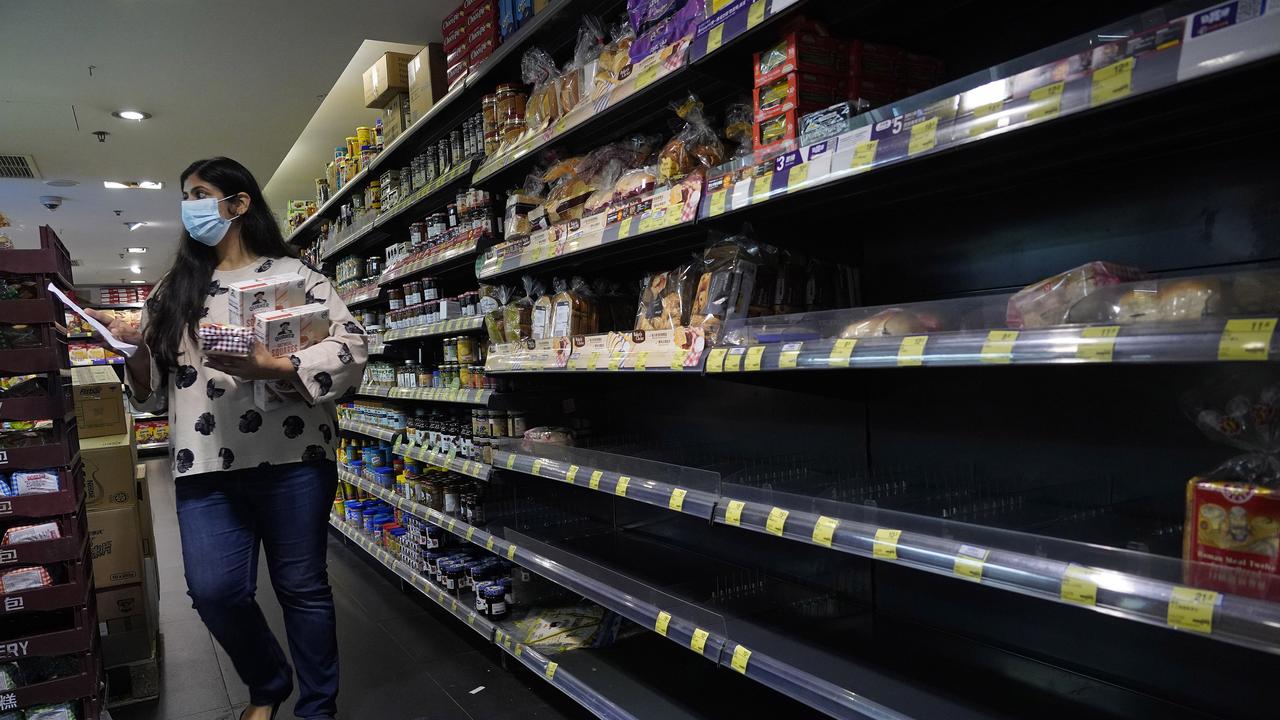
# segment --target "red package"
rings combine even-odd
[[[496,4],[491,0],[480,0],[473,5],[469,5],[466,14],[465,24],[469,29],[480,25],[487,21],[497,24],[498,15]]]
[[[759,122],[794,109],[801,114],[824,108],[846,99],[847,95],[847,81],[841,77],[803,72],[787,73],[776,80],[757,87],[753,91],[754,120]]]
[[[795,140],[798,136],[797,116],[795,110],[789,110],[784,113],[768,119],[754,123],[754,139],[756,158],[762,159],[781,147],[783,143]]]
[[[470,68],[474,68],[490,56],[494,51],[498,44],[498,39],[496,35],[484,39],[476,46],[471,49],[468,59],[468,64]]]
[[[1188,561],[1184,580],[1190,585],[1270,600],[1280,600],[1280,491],[1254,483],[1193,478],[1187,485],[1187,511],[1184,535],[1184,559]]]
[[[855,40],[849,43],[847,68],[850,74],[871,79],[878,79],[882,81],[899,81],[903,73],[906,54],[901,48],[892,45],[867,42],[863,40]]]
[[[847,67],[848,53],[844,43],[831,38],[805,32],[792,32],[783,37],[776,45],[762,52],[755,53],[753,57],[754,86],[759,86],[779,78],[788,73],[799,71],[839,75],[844,73]]]
[[[848,81],[848,99],[853,100],[859,100],[867,102],[871,107],[883,106],[914,93],[908,91],[895,81],[875,80],[859,77],[851,76]]]
[[[483,22],[475,26],[468,26],[465,44],[468,56],[472,53],[486,41],[490,41],[495,47],[499,38],[499,29],[495,18]]]
[[[33,589],[52,585],[52,580],[47,570],[42,567],[24,567],[8,571],[0,576],[0,593],[10,593]]]
[[[467,9],[465,3],[459,5],[447,15],[443,18],[442,25],[443,34],[447,37],[450,31],[458,27],[465,25],[466,13]]]

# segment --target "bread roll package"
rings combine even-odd
[[[504,343],[508,341],[504,331],[505,325],[505,307],[511,299],[514,292],[510,286],[485,286],[481,285],[480,311],[484,314],[486,329],[490,342],[496,344]]]
[[[735,235],[712,243],[704,252],[698,270],[698,277],[689,322],[690,326],[703,328],[708,341],[716,342],[725,323],[747,317],[756,274],[758,253],[756,244],[744,235]]]
[[[590,334],[597,332],[591,289],[581,277],[574,277],[570,283],[560,279],[555,280],[556,292],[553,299],[553,312],[550,331],[550,337],[566,337],[576,335]]]
[[[543,339],[550,337],[551,324],[553,305],[553,297],[542,284],[534,280],[530,276],[525,276],[524,280],[528,298],[532,301],[529,328],[529,336],[536,340]]]
[[[1040,328],[1068,323],[1068,314],[1074,304],[1099,288],[1145,278],[1145,273],[1138,269],[1106,262],[1094,261],[1030,285],[1016,293],[1008,302],[1006,317],[1009,328]]]
[[[534,300],[528,296],[533,292],[533,279],[526,275],[523,279],[524,287],[524,296],[517,293],[503,308],[503,335],[505,342],[512,343],[531,338],[532,311]]]
[[[671,271],[650,273],[644,279],[636,312],[635,330],[660,330],[671,329],[688,324],[693,298],[693,264],[685,264]]]
[[[525,122],[528,131],[536,133],[544,130],[558,119],[560,112],[558,93],[558,71],[550,55],[540,48],[534,48],[527,50],[521,60],[522,78],[525,83],[533,86],[526,103]]]

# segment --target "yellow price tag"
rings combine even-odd
[[[1213,615],[1214,609],[1219,603],[1221,596],[1218,592],[1178,586],[1173,588],[1168,605],[1167,624],[1173,627],[1207,634],[1212,632]]]
[[[599,351],[593,351],[588,355],[587,362],[587,368],[594,371],[597,367],[599,358]]]
[[[622,359],[623,359],[621,353],[615,352],[609,357],[607,368],[611,371],[617,371],[621,365]]]
[[[749,8],[747,24],[748,29],[752,28],[759,24],[764,20],[765,12],[765,0],[755,0]]]
[[[795,369],[797,366],[798,357],[803,346],[802,342],[783,344],[779,359],[779,369]]]
[[[857,341],[856,339],[840,339],[835,341],[828,359],[828,367],[849,367],[852,353]]]
[[[904,337],[900,345],[897,358],[897,363],[899,367],[908,366],[919,366],[923,365],[923,357],[926,344],[928,340],[928,335],[925,335]]]
[[[655,63],[651,65],[639,73],[636,77],[634,83],[637,90],[642,89],[656,80],[659,67],[659,63]]]
[[[595,490],[599,490],[600,481],[603,474],[602,471],[597,470],[592,472],[592,474],[589,480],[589,488]]]
[[[808,174],[809,166],[806,162],[793,166],[789,169],[787,179],[787,192],[789,193],[804,185],[808,179]]]
[[[765,526],[766,530],[772,534],[782,537],[789,511],[777,507],[773,507],[768,515]]]
[[[513,453],[509,453],[507,459],[505,466],[508,470],[513,469],[515,463],[516,457]]]
[[[741,519],[741,515],[745,505],[744,501],[732,500],[726,505],[725,518],[727,524],[735,526],[740,526]]]
[[[962,544],[956,555],[953,570],[956,575],[977,581],[981,580],[984,565],[989,553],[987,549]]]
[[[766,199],[771,189],[773,174],[772,170],[756,177],[752,179],[750,198],[750,202],[754,203],[762,201]]]
[[[558,667],[557,663],[553,661],[549,661],[546,667],[545,671],[545,675],[548,680],[552,680]]]
[[[517,552],[517,546],[513,544],[508,546],[506,555],[509,560],[514,560]]]
[[[639,351],[636,355],[634,366],[635,371],[642,371],[646,370],[647,364],[648,351]]]
[[[744,352],[742,348],[732,348],[726,355],[723,368],[724,372],[739,372],[741,369],[741,364]]]
[[[531,473],[536,476],[540,476],[540,474],[542,463],[542,459],[537,457],[532,464]]]
[[[998,101],[978,106],[974,108],[973,113],[974,118],[982,118],[999,112],[1003,109],[1004,103],[1003,99]],[[968,132],[970,137],[977,136],[995,129],[998,127],[998,119],[972,124]]]
[[[1098,586],[1089,570],[1083,567],[1075,565],[1069,565],[1065,572],[1061,582],[1060,597],[1065,601],[1090,606],[1096,606]]]
[[[877,140],[872,140],[858,143],[855,147],[850,168],[856,170],[870,169],[873,165],[878,144]]]
[[[706,50],[708,54],[719,48],[722,42],[723,32],[723,22],[712,28],[709,32],[707,41]]]
[[[757,345],[749,348],[746,353],[745,366],[745,371],[759,371],[761,368],[761,360],[765,350],[765,346],[761,345]]]
[[[726,348],[714,348],[708,354],[706,369],[706,373],[717,373],[722,372],[726,353]]]
[[[1113,358],[1115,342],[1120,330],[1120,326],[1106,326],[1086,328],[1081,332],[1081,341],[1077,346],[1076,354],[1078,359],[1086,361],[1103,362],[1110,362]]]
[[[980,360],[985,363],[1001,363],[1006,364],[1010,362],[1014,343],[1019,335],[1018,331],[996,330],[989,332],[980,352]]]
[[[655,631],[659,634],[665,637],[667,633],[668,626],[672,616],[666,611],[659,611],[655,625]]]
[[[877,528],[873,544],[873,557],[882,559],[897,560],[897,547],[901,534],[901,530],[882,528]]]
[[[727,189],[721,189],[715,191],[710,194],[708,214],[712,216],[723,214],[726,209]]]
[[[737,645],[733,653],[731,661],[731,667],[738,672],[745,674],[748,666],[749,660],[752,652],[743,645]]]
[[[815,524],[812,536],[813,542],[828,547],[832,546],[834,532],[840,523],[838,519],[820,515]]]
[[[908,146],[908,155],[913,156],[931,150],[936,146],[938,118],[934,117],[914,125],[910,128],[910,138]]]
[[[618,496],[625,497],[630,480],[629,476],[621,476],[617,481],[615,487],[615,494]]]
[[[487,541],[485,546],[487,550],[492,551],[495,543],[495,539],[494,536],[490,536]]]
[[[1264,361],[1268,359],[1271,340],[1277,323],[1275,317],[1265,319],[1244,319],[1228,320],[1220,340],[1217,359],[1225,361]]]
[[[669,509],[676,511],[682,511],[683,502],[687,492],[684,488],[674,488],[671,493],[669,500]]]
[[[1028,110],[1027,117],[1028,121],[1054,117],[1060,112],[1061,102],[1064,89],[1064,82],[1060,81],[1043,87],[1032,90],[1029,94],[1029,99],[1034,105]]]
[[[679,371],[683,369],[685,360],[689,351],[679,349],[673,355],[670,364],[670,369]]]
[[[523,644],[517,643],[515,646],[515,653],[516,657],[520,657],[522,653]]]
[[[1135,62],[1135,58],[1129,57],[1107,66],[1098,69],[1093,72],[1090,102],[1092,107],[1123,98],[1130,94],[1132,87],[1132,74]]]
[[[570,465],[566,473],[565,482],[573,484],[577,473],[580,468],[576,465]]]
[[[471,541],[473,537],[476,528],[473,526],[469,526],[466,535],[466,540]]]
[[[618,231],[618,239],[626,239],[632,234],[634,227],[634,217],[632,217],[624,220],[620,223]]]
[[[706,640],[709,638],[709,632],[700,628],[695,628],[690,643],[691,649],[700,654],[704,654]]]

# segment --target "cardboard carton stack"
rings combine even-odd
[[[412,54],[389,52],[382,55],[363,75],[363,90],[366,107],[381,111],[382,138],[384,144],[392,142],[411,123],[409,66],[417,57]]]

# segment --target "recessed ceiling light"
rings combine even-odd
[[[135,254],[144,254],[148,252],[148,247],[128,247],[126,249],[128,253]]]
[[[138,265],[135,264],[130,266],[130,269],[133,274],[141,274],[142,270]]]
[[[46,185],[54,187],[72,187],[78,185],[78,181],[66,179],[59,179],[57,180],[49,180],[45,181]]]
[[[163,189],[163,183],[151,181],[103,181],[104,188],[111,189]]]
[[[148,119],[153,116],[148,113],[135,110],[120,110],[112,113],[113,116],[122,119],[136,121],[140,121]]]
[[[132,284],[145,284],[148,282],[144,280],[130,280],[129,282]]]
[[[132,221],[126,221],[122,223],[131,231],[135,230],[139,227],[143,226],[147,224],[146,222]]]

